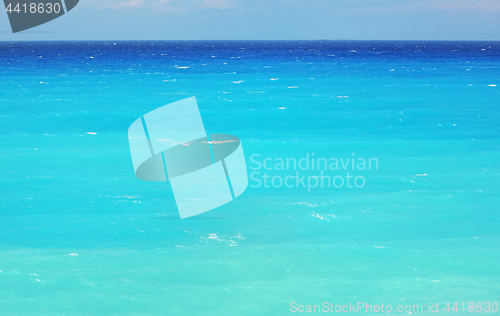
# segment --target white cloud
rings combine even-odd
[[[111,9],[124,9],[137,7],[143,5],[143,0],[129,0],[131,1],[119,3],[112,6]]]
[[[381,0],[377,2],[361,2],[354,6],[344,5],[335,9],[335,13],[366,14],[391,13],[406,12],[429,12],[433,11],[442,12],[496,12],[500,11],[500,0],[416,0],[406,3],[396,4],[392,1]]]
[[[159,0],[152,4],[152,5],[155,11],[159,13],[167,13],[175,10],[176,9],[172,6],[168,4],[172,2],[172,0]]]
[[[233,2],[232,0],[205,0],[201,5],[199,8],[200,10],[207,9],[217,9],[224,10],[231,9],[236,7]]]
[[[414,10],[425,10],[448,11],[495,11],[500,10],[500,0],[483,0],[479,1],[475,0],[460,0],[456,1],[448,0],[441,1],[431,0],[419,2],[414,2],[407,6],[407,9]]]

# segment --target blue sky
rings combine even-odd
[[[15,34],[11,33],[6,12],[0,12],[0,40],[225,40],[229,39],[264,40],[322,39],[385,40],[500,40],[500,0],[80,0],[79,5],[66,15],[36,28]]]

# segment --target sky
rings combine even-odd
[[[63,16],[40,26],[18,33],[12,34],[6,12],[0,12],[0,40],[6,41],[21,40],[500,40],[500,0],[82,0],[74,9]]]

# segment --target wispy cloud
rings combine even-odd
[[[344,5],[340,8],[337,8],[337,12],[374,14],[378,13],[397,12],[416,12],[429,11],[452,12],[491,12],[500,11],[500,0],[418,0],[403,4],[395,4],[391,1],[367,2],[364,6],[361,2],[354,6]]]
[[[131,1],[119,3],[112,6],[111,5],[111,9],[115,10],[116,9],[125,9],[132,8],[140,6],[144,4],[144,1],[142,0],[129,0]]]
[[[232,9],[236,7],[236,6],[232,0],[204,0],[204,2],[200,5],[199,9],[201,10],[208,9],[218,9],[223,10]]]
[[[500,10],[500,0],[484,0],[480,1],[472,0],[463,0],[453,1],[449,0],[445,1],[430,1],[418,2],[413,2],[411,7],[424,9],[444,11],[475,11],[479,10],[484,11],[495,11]]]
[[[152,4],[153,9],[157,12],[160,13],[167,13],[175,10],[175,8],[169,4],[174,0],[159,0]]]
[[[110,0],[106,3],[103,3],[102,0],[88,0],[83,3],[95,10],[108,10],[125,11],[140,8],[143,10],[149,10],[155,13],[163,14],[164,13],[170,13],[174,11],[179,14],[193,13],[200,10],[216,10],[225,11],[233,13],[238,12],[240,13],[251,8],[249,7],[236,5],[238,0],[131,0],[127,1],[121,0]],[[256,6],[261,10],[261,6]]]

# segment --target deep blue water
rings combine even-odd
[[[0,269],[0,315],[289,315],[291,302],[306,304],[365,302],[376,304],[422,304],[425,312],[429,302],[440,302],[440,313],[446,302],[500,302],[500,126],[500,42],[264,41],[138,42],[108,42],[0,42]],[[232,133],[241,139],[249,174],[254,173],[246,192],[233,202],[193,218],[180,220],[169,183],[144,182],[135,177],[128,148],[127,129],[134,120],[159,106],[195,95],[208,133]],[[253,170],[265,159],[300,159],[313,154],[317,158],[376,158],[378,170],[323,170],[328,176],[363,176],[366,184],[361,188],[254,187],[264,174],[282,179],[298,171],[307,178],[319,176],[319,170]]]

